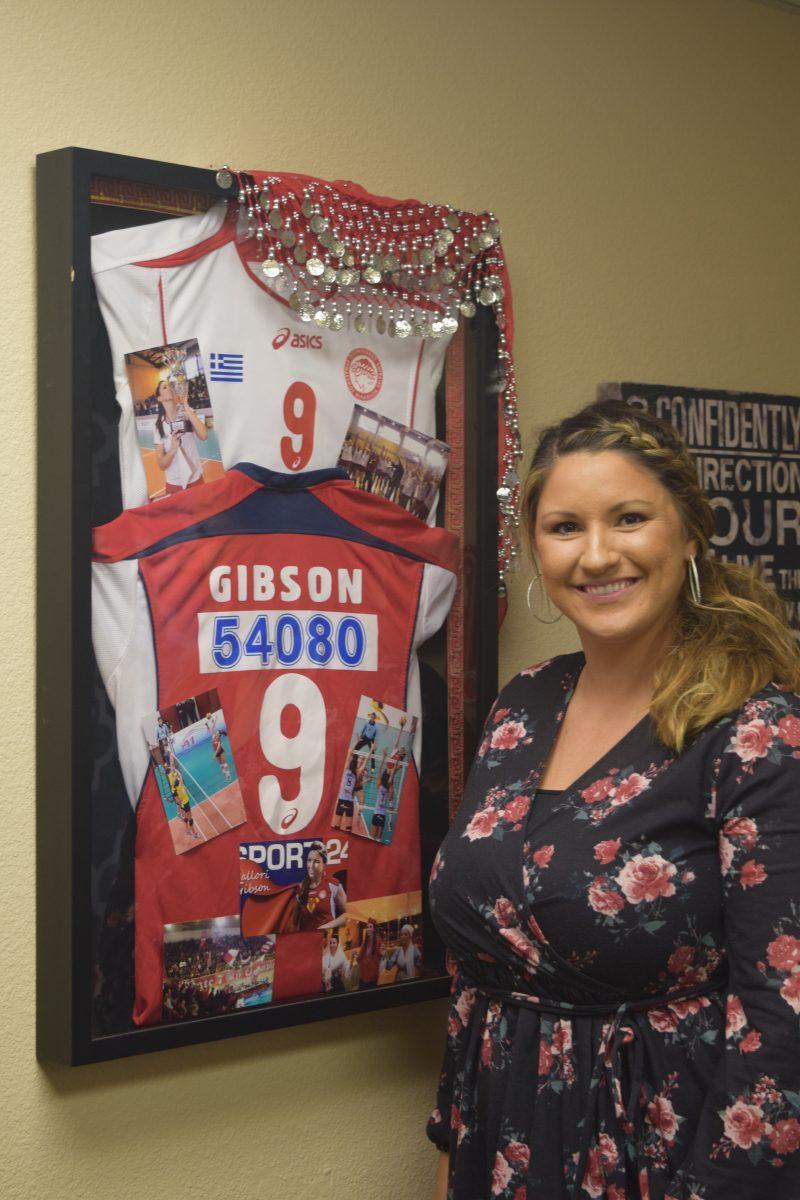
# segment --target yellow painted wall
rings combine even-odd
[[[0,8],[0,136],[4,215],[0,228],[0,292],[4,335],[0,467],[4,543],[2,604],[3,688],[0,905],[2,1060],[0,1064],[0,1189],[14,1199],[182,1200],[186,1197],[263,1197],[269,1200],[426,1200],[435,1157],[420,1135],[438,1067],[444,1009],[439,1003],[71,1071],[39,1068],[33,1055],[33,725],[34,337],[34,155],[71,144],[206,166],[229,162],[352,178],[379,192],[495,209],[502,218],[515,288],[523,431],[590,399],[598,380],[621,378],[794,392],[800,390],[797,319],[800,308],[800,240],[797,230],[800,18],[745,0],[372,0],[260,0],[140,0],[131,4],[6,0]],[[503,678],[524,662],[576,646],[568,631],[535,626],[524,607],[525,573],[514,586],[502,643]]]

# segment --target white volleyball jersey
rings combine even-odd
[[[355,330],[352,321],[337,332],[304,322],[248,261],[236,238],[236,210],[222,202],[203,214],[103,233],[92,238],[92,273],[110,342],[117,399],[121,409],[119,440],[123,506],[129,508],[148,502],[148,491],[138,441],[124,354],[196,338],[203,359],[223,465],[247,461],[278,472],[311,471],[336,465],[355,403],[430,435],[435,435],[435,396],[449,339],[396,338]]]

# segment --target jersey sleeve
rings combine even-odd
[[[149,754],[142,728],[142,719],[157,709],[157,678],[151,619],[145,591],[135,559],[115,563],[94,563],[92,567],[92,635],[96,658],[102,679],[115,712],[119,758],[131,807],[136,806],[149,767]]]
[[[695,1195],[707,1200],[795,1200],[800,1191],[800,695],[777,691],[767,700],[750,700],[728,729],[720,759],[715,801],[719,843],[726,951],[729,969],[726,1003],[725,1047],[709,1086],[689,1154],[666,1189],[667,1200],[688,1200]]]

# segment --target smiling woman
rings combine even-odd
[[[427,1133],[443,1152],[435,1193],[439,1200],[730,1200],[795,1200],[800,1193],[800,866],[800,657],[779,598],[751,570],[710,557],[713,513],[688,453],[673,428],[620,402],[588,407],[541,434],[524,492],[526,524],[538,575],[550,601],[575,624],[583,649],[524,669],[505,687],[491,711],[458,815],[438,854],[431,877],[432,915],[458,963],[440,1089]]]

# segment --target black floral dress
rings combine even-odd
[[[458,815],[437,856],[430,880],[434,920],[457,960],[443,1073],[427,1134],[450,1155],[449,1197],[453,1200],[629,1200],[800,1200],[800,697],[771,683],[735,712],[699,734],[679,757],[659,742],[647,716],[564,793],[534,793],[584,661],[581,653],[561,656],[524,671],[507,685],[492,708]]]

